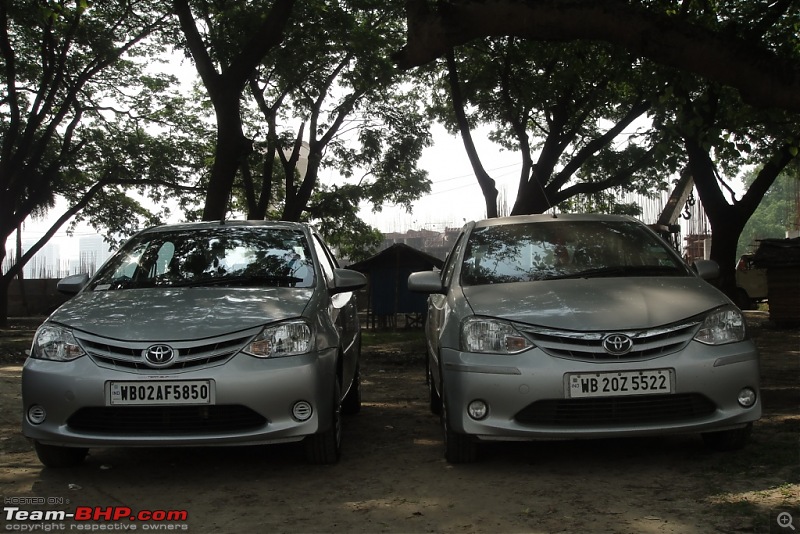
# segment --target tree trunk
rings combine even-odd
[[[239,92],[231,91],[223,98],[216,99],[215,107],[217,122],[217,138],[213,163],[203,213],[203,220],[223,220],[227,214],[230,197],[235,177],[243,159],[247,157],[252,149],[251,145],[244,135],[240,117]]]
[[[696,140],[685,138],[684,142],[689,158],[689,166],[701,201],[712,230],[712,243],[710,257],[720,265],[719,288],[735,302],[739,298],[735,279],[736,255],[738,240],[745,225],[776,178],[795,156],[788,145],[780,147],[777,152],[762,169],[741,200],[735,201],[732,205],[727,202],[719,186],[714,164],[709,154]]]
[[[8,301],[10,284],[14,277],[7,274],[0,277],[0,328],[8,325],[8,311],[9,310]],[[0,255],[5,255],[4,250]]]
[[[485,200],[486,218],[494,218],[498,217],[497,198],[498,194],[495,182],[483,167],[472,137],[470,127],[464,110],[465,104],[459,81],[456,61],[452,49],[446,55],[448,70],[448,75],[454,111],[466,152]]]

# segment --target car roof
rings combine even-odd
[[[636,219],[626,215],[588,213],[586,214],[547,214],[521,215],[495,218],[476,221],[473,225],[477,228],[503,225],[532,223],[530,222],[543,223],[561,221],[615,221],[640,222]]]
[[[299,222],[258,220],[225,220],[221,221],[207,221],[180,223],[162,225],[152,227],[142,230],[142,234],[176,230],[182,230],[220,228],[262,227],[278,229],[291,229],[302,230],[310,228],[308,224]]]

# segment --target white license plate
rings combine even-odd
[[[569,374],[567,377],[566,392],[568,398],[598,397],[672,393],[673,389],[670,371],[666,369],[657,370]]]
[[[195,380],[193,381],[144,381],[114,382],[110,383],[107,397],[109,405],[203,405],[213,404],[214,400],[213,384],[208,380]]]

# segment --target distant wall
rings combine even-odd
[[[57,279],[25,279],[21,285],[19,280],[12,280],[9,290],[8,303],[8,316],[13,317],[20,317],[49,315],[54,309],[67,300],[68,296],[59,293],[56,288]]]

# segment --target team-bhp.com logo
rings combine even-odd
[[[143,522],[184,522],[188,520],[188,512],[184,510],[147,510],[135,511],[127,507],[100,507],[78,506],[73,513],[60,510],[26,510],[13,506],[7,506],[3,508],[6,521],[65,521],[69,520],[76,521],[120,521]]]

